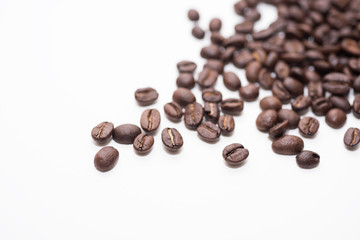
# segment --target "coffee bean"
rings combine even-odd
[[[276,123],[278,119],[278,115],[276,111],[271,109],[270,110],[266,110],[260,113],[257,118],[256,121],[256,125],[259,130],[263,132],[268,132]]]
[[[348,60],[348,65],[352,71],[359,73],[360,71],[360,59],[356,58],[352,58]],[[342,66],[341,67],[340,65],[338,70],[340,71]]]
[[[304,76],[305,74],[305,78],[307,82],[321,82],[322,80],[321,76],[315,71],[311,70],[307,70],[306,72],[305,70]]]
[[[153,132],[157,130],[160,125],[161,119],[161,117],[159,111],[155,109],[148,109],[144,111],[141,117],[140,122],[141,127],[147,132]]]
[[[352,55],[359,56],[360,56],[360,47],[358,43],[353,39],[345,39],[341,42],[341,46],[343,50]]]
[[[212,32],[211,34],[210,41],[211,39],[211,43],[222,46],[225,40],[225,38],[221,33],[217,32]]]
[[[347,117],[346,118],[346,114],[343,110],[336,108],[334,108],[327,112],[325,119],[327,124],[331,127],[336,129],[340,128],[345,124]]]
[[[220,112],[218,104],[214,102],[205,102],[204,106],[204,110],[205,116],[207,120],[212,122],[216,124],[220,116]]]
[[[278,112],[278,121],[280,122],[284,122],[282,121],[288,120],[289,122],[289,128],[292,129],[296,129],[300,120],[300,117],[295,111],[287,109],[280,109]]]
[[[224,68],[224,64],[221,60],[213,59],[209,59],[205,65],[204,64],[204,68],[208,68],[214,70],[220,74],[223,73]]]
[[[353,84],[353,88],[355,92],[360,93],[360,76],[359,76],[354,80]]]
[[[333,107],[338,108],[343,110],[344,112],[349,113],[351,112],[351,106],[347,98],[343,97],[335,96],[331,96],[329,99]]]
[[[271,89],[273,84],[275,80],[271,75],[269,71],[265,68],[264,68],[260,70],[258,78],[258,81],[261,87],[268,90]]]
[[[235,53],[236,49],[236,47],[230,46],[228,47],[226,47],[221,53],[220,60],[226,63],[229,63],[227,62],[232,61],[234,53]]]
[[[245,21],[255,22],[259,20],[261,17],[261,15],[256,9],[252,8],[248,8],[246,9],[245,9],[244,13],[244,17]]]
[[[108,146],[107,146],[98,151],[94,158],[94,164],[97,170],[102,171],[100,172],[105,172],[109,171],[114,168],[118,160],[119,154],[118,150],[115,149],[115,148]]]
[[[299,167],[302,168],[307,169],[311,169],[317,167],[320,161],[320,157],[317,153],[310,151],[303,151],[298,155],[296,156],[296,160]]]
[[[259,77],[259,73],[262,68],[262,66],[259,62],[255,61],[252,61],[247,65],[245,70],[246,72],[246,76],[248,81],[252,83],[253,83],[257,82]]]
[[[296,97],[303,94],[304,86],[301,82],[291,77],[286,77],[283,83],[285,87],[289,92],[292,96]]]
[[[200,103],[195,102],[190,104],[189,104],[185,107],[184,120],[186,127],[193,130],[197,128],[201,123],[202,121],[204,116],[204,112],[203,108]]]
[[[114,127],[113,123],[109,122],[102,122],[93,128],[91,132],[91,135],[95,142],[99,144],[104,144],[110,141],[111,139],[114,128]]]
[[[235,24],[235,29],[236,33],[243,34],[247,34],[252,33],[254,27],[254,23],[247,21],[240,23],[236,25]]]
[[[286,52],[297,53],[303,53],[305,52],[305,48],[303,44],[303,43],[296,39],[291,39],[293,40],[286,40],[284,44],[284,49]]]
[[[221,53],[220,50],[219,46],[215,45],[216,44],[212,44],[210,45],[202,48],[200,53],[201,57],[205,58],[206,59],[217,59],[219,58]]]
[[[242,47],[245,43],[246,42],[246,38],[245,35],[241,34],[236,34],[229,37],[230,38],[225,39],[224,44],[225,47],[233,46],[238,48]]]
[[[299,114],[305,114],[310,106],[312,101],[310,97],[308,96],[300,95],[292,101],[291,104],[292,109]]]
[[[360,142],[360,130],[357,128],[349,128],[346,132],[344,136],[344,144],[348,147],[353,148],[359,144]]]
[[[325,57],[323,53],[318,50],[307,50],[305,54],[306,59],[310,61],[310,62],[320,60],[325,60]]]
[[[222,25],[222,21],[218,18],[214,18],[210,21],[209,26],[209,30],[212,32],[216,32],[220,31]]]
[[[310,117],[303,117],[299,122],[298,127],[301,134],[305,137],[312,137],[316,134],[318,130],[320,125],[318,120],[314,118]]]
[[[221,132],[220,128],[215,125],[214,123],[207,121],[205,122],[203,122],[197,129],[198,134],[201,139],[208,142],[213,142],[218,140],[220,136]]]
[[[162,132],[161,136],[162,140],[163,143],[166,149],[170,151],[176,151],[180,149],[183,145],[183,139],[181,135],[176,128],[165,128]]]
[[[133,144],[135,138],[140,134],[141,134],[141,129],[137,126],[133,124],[123,124],[116,127],[113,132],[113,138],[117,143],[124,144]]]
[[[260,48],[259,49],[255,49],[252,54],[254,58],[254,60],[255,60],[261,64],[265,64],[265,63],[267,59],[267,53],[264,49]]]
[[[245,68],[250,62],[254,60],[254,57],[250,51],[246,50],[242,50],[234,55],[233,62],[234,65],[239,68]]]
[[[287,78],[288,76],[289,78],[290,72],[290,68],[288,64],[287,64],[283,61],[278,61],[275,66],[275,68],[274,70],[278,78],[282,80]]]
[[[183,115],[182,107],[178,104],[175,102],[171,102],[164,105],[164,111],[166,115],[171,121],[175,122],[179,122],[181,119]]]
[[[177,103],[181,106],[186,106],[186,105],[196,101],[196,99],[193,93],[189,90],[185,88],[178,88],[173,94],[173,101]]]
[[[258,98],[259,94],[259,86],[250,83],[246,86],[240,88],[239,90],[239,94],[241,98],[245,101],[249,102],[254,101]]]
[[[360,118],[360,94],[357,94],[355,97],[353,104],[352,111],[353,109],[353,113],[355,117]]]
[[[177,87],[187,88],[188,89],[192,89],[195,85],[195,81],[193,75],[194,74],[188,73],[180,73],[179,77],[177,78],[176,83]]]
[[[139,154],[147,154],[151,149],[154,143],[154,139],[153,136],[142,133],[135,138],[133,145],[134,150]]]
[[[205,32],[200,26],[196,25],[192,28],[192,31],[191,32],[194,37],[198,39],[203,39],[205,36]]]
[[[205,88],[209,88],[213,86],[216,82],[218,77],[218,72],[208,68],[204,68],[202,72],[201,71],[198,77],[198,81],[197,81],[200,86],[200,87]]]
[[[271,128],[270,128],[269,132],[269,136],[274,139],[278,138],[284,135],[289,128],[289,121],[287,120],[284,121],[277,124]]]
[[[224,135],[228,135],[232,133],[234,131],[235,127],[235,122],[233,116],[225,114],[226,115],[221,115],[218,121],[218,125],[221,130],[222,134]]]
[[[278,64],[276,63],[282,64],[286,64],[282,61],[279,61],[278,63],[278,53],[274,51],[271,51],[268,55],[264,64],[267,68],[273,68],[275,65],[275,70],[276,74],[281,74],[285,73],[286,75],[286,69],[282,70],[279,70],[285,65],[281,66],[277,66]]]
[[[149,88],[145,88],[137,89],[135,93],[135,98],[139,104],[143,106],[147,106],[153,104],[157,99],[159,95],[155,89],[148,87]]]
[[[239,115],[242,111],[244,107],[244,104],[242,100],[240,99],[232,98],[228,98],[230,99],[226,99],[221,102],[221,106],[222,112],[223,112],[230,115]]]
[[[308,95],[313,99],[321,98],[324,97],[325,94],[323,90],[322,82],[320,81],[310,81],[307,87],[308,89]]]
[[[290,77],[294,78],[300,82],[303,83],[307,83],[307,81],[306,81],[303,68],[294,66],[293,65],[290,69]]]
[[[236,143],[232,144],[231,144],[225,147],[222,154],[224,159],[226,162],[228,164],[232,166],[236,166],[240,165],[246,160],[249,155],[249,153],[248,149],[244,148],[244,146],[240,144]]]
[[[328,74],[324,77],[323,88],[327,91],[333,94],[338,95],[347,95],[350,89],[350,84],[351,84],[350,80],[345,74],[339,73],[332,73]]]
[[[180,62],[177,65],[178,71],[181,73],[194,73],[197,67],[197,66],[194,62],[185,60]]]
[[[322,97],[320,98],[318,98],[312,101],[312,105],[311,107],[314,114],[318,116],[323,116],[330,110],[332,106],[331,103],[328,98]]]
[[[221,92],[218,91],[212,88],[207,88],[202,90],[202,98],[205,102],[209,102],[218,103],[222,101],[222,96]]]
[[[277,80],[273,83],[272,90],[273,95],[277,97],[280,101],[284,103],[288,103],[290,101],[291,97],[291,95],[289,91],[287,90],[282,82]]]
[[[234,4],[234,9],[237,14],[241,16],[242,16],[246,8],[248,8],[248,5],[246,1],[242,0],[238,1],[238,2]]]
[[[190,9],[188,12],[188,16],[189,20],[194,21],[198,21],[200,17],[198,11],[194,9]]]
[[[298,64],[304,61],[305,57],[304,54],[293,52],[287,52],[289,53],[284,53],[280,54],[280,59],[291,64]],[[316,62],[313,63],[315,67],[315,64]]]
[[[273,140],[272,147],[273,151],[278,154],[285,155],[294,155],[298,154],[302,151],[304,147],[304,143],[302,139],[296,136],[290,135],[286,135],[282,137],[274,141]]]
[[[260,108],[263,110],[267,110],[272,109],[277,111],[281,109],[282,108],[282,104],[280,100],[276,97],[272,96],[270,96],[263,98],[260,102]]]
[[[239,78],[235,73],[231,72],[227,72],[223,73],[223,80],[225,87],[232,91],[237,91],[241,87],[241,83]]]

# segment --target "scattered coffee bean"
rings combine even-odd
[[[360,94],[357,94],[355,97],[353,104],[352,111],[353,109],[353,113],[355,117],[360,118]]]
[[[198,39],[203,39],[205,36],[205,32],[200,26],[196,25],[195,25],[192,30],[191,32],[194,37]]]
[[[171,102],[164,105],[164,111],[166,115],[171,121],[175,122],[179,122],[182,118],[183,114],[182,107],[178,104],[175,102]]]
[[[285,79],[290,76],[290,68],[288,64],[287,64],[283,61],[278,61],[275,66],[274,70],[278,78],[282,80]],[[276,56],[277,58],[277,55]]]
[[[322,97],[320,98],[318,98],[312,101],[312,103],[311,107],[314,114],[318,116],[323,116],[330,110],[332,106],[331,103],[328,98]]]
[[[271,74],[266,68],[262,68],[259,73],[258,80],[259,83],[262,88],[267,90],[271,89],[273,84],[275,80],[271,75]]]
[[[280,101],[284,103],[288,103],[290,101],[291,97],[291,96],[290,92],[286,89],[284,85],[281,81],[278,80],[274,82],[272,88],[272,94],[277,97]]]
[[[200,103],[195,102],[190,104],[189,104],[185,107],[184,120],[186,127],[192,130],[196,129],[201,123],[203,119],[204,115],[204,110]]]
[[[218,103],[222,101],[222,96],[221,92],[218,91],[212,88],[208,88],[203,90],[202,91],[202,98],[205,102],[209,102]]]
[[[184,88],[191,89],[195,86],[195,81],[193,75],[194,74],[188,73],[180,73],[180,74],[176,81],[176,86],[180,88],[180,87]]]
[[[220,31],[222,25],[222,21],[218,18],[214,18],[210,21],[209,26],[209,30],[212,32],[216,32]]]
[[[263,132],[267,132],[276,124],[278,117],[278,115],[276,111],[271,109],[270,110],[266,110],[260,113],[257,118],[256,121],[256,125],[259,130]]]
[[[205,88],[209,88],[213,86],[216,82],[218,77],[218,72],[214,70],[208,68],[204,68],[202,72],[201,71],[198,77],[198,81],[197,81],[200,86],[200,87]]]
[[[118,160],[119,154],[118,150],[115,149],[115,148],[108,146],[107,146],[98,151],[94,158],[94,164],[97,170],[102,171],[100,172],[105,172],[109,171],[114,168]]]
[[[242,145],[237,143],[235,143],[225,147],[222,154],[224,159],[226,162],[227,163],[232,166],[237,166],[241,164],[246,160],[249,155],[249,151]]]
[[[190,9],[188,12],[188,16],[189,20],[194,21],[198,21],[200,17],[198,11],[194,9]]]
[[[316,134],[318,130],[320,125],[318,120],[314,118],[310,117],[303,117],[299,122],[298,127],[301,134],[305,137],[312,137]]]
[[[208,142],[213,142],[218,140],[220,136],[221,132],[220,128],[215,125],[214,123],[207,121],[205,122],[203,122],[197,129],[198,134],[201,139]]]
[[[140,122],[141,127],[147,132],[153,132],[157,130],[160,125],[161,119],[161,117],[159,111],[155,109],[148,109],[144,111],[141,117]]]
[[[226,39],[225,40],[223,44],[226,47],[233,46],[238,48],[242,47],[245,43],[246,42],[246,38],[245,35],[241,34],[235,34]]]
[[[135,93],[135,98],[139,104],[143,106],[147,106],[153,104],[157,99],[159,95],[155,89],[148,87],[149,88],[145,88],[137,89]]]
[[[115,142],[122,144],[133,144],[135,138],[140,134],[141,134],[141,129],[137,126],[133,124],[123,124],[116,127],[113,132],[113,138]]]
[[[318,81],[314,82],[310,81],[307,87],[308,88],[308,92],[309,96],[313,99],[321,98],[324,97],[325,94],[323,89],[322,82]]]
[[[232,98],[228,98],[230,99],[226,99],[221,102],[221,108],[224,113],[231,115],[239,115],[242,111],[244,107],[244,104],[242,100],[240,99]]]
[[[235,50],[236,52],[236,47],[230,46],[228,47],[226,47],[221,53],[220,60],[221,60],[225,63],[227,63],[231,61],[232,61]]]
[[[235,52],[233,60],[233,64],[237,67],[241,69],[246,67],[248,64],[254,60],[254,56],[252,54],[249,50],[243,50],[239,52]]]
[[[351,84],[350,80],[345,74],[339,73],[329,73],[331,74],[327,74],[324,78],[323,88],[327,91],[333,94],[338,95],[347,95],[350,89],[350,84]]]
[[[312,101],[310,97],[308,96],[300,95],[294,99],[291,103],[291,108],[299,114],[305,114],[310,106]]]
[[[259,94],[259,86],[250,83],[246,86],[240,88],[239,90],[239,94],[241,98],[245,101],[249,102],[254,101],[258,98]]]
[[[240,23],[236,25],[235,24],[235,29],[236,33],[243,34],[248,34],[252,33],[254,27],[254,23],[247,21]]]
[[[177,65],[178,71],[181,73],[194,73],[197,67],[197,66],[194,62],[185,60],[180,62]]]
[[[220,46],[222,46],[225,40],[225,38],[221,33],[217,32],[211,32],[211,38],[210,36],[211,43],[216,44]]]
[[[360,142],[360,130],[357,128],[349,128],[346,132],[344,136],[344,144],[348,147],[353,148],[359,144]]]
[[[300,117],[295,111],[287,109],[280,109],[278,112],[278,121],[280,122],[284,122],[282,121],[288,120],[289,122],[289,128],[292,129],[296,129],[300,120]]]
[[[223,73],[224,68],[224,64],[221,60],[213,59],[209,59],[204,66],[204,68],[208,68],[214,70],[220,74]]]
[[[216,124],[220,116],[220,112],[218,104],[214,102],[205,102],[204,106],[204,110],[205,116],[207,120],[212,122]]]
[[[91,135],[95,142],[99,144],[104,144],[110,141],[111,139],[114,128],[114,127],[113,123],[109,122],[102,122],[93,128],[91,132]]]
[[[214,44],[212,44],[210,45],[202,48],[200,53],[201,57],[205,58],[206,59],[219,59],[219,58],[221,54],[219,46]]]
[[[247,65],[245,70],[246,72],[246,76],[248,81],[252,83],[258,82],[259,74],[260,70],[262,69],[262,65],[258,62],[256,61],[252,61]]]
[[[273,151],[278,154],[285,155],[294,155],[298,154],[302,151],[304,147],[304,143],[302,139],[296,136],[290,135],[286,135],[282,137],[274,141],[273,140],[272,147]]]
[[[282,103],[277,97],[271,96],[270,96],[263,98],[260,102],[260,108],[263,110],[267,110],[272,109],[277,111],[281,109],[282,107]]]
[[[359,76],[354,80],[353,84],[353,88],[355,92],[360,93],[360,76]]]
[[[177,129],[173,128],[166,128],[162,131],[161,138],[162,136],[162,141],[167,150],[174,151],[176,151],[180,149],[183,145],[183,139],[180,133],[179,133]]]
[[[269,136],[274,139],[278,138],[284,135],[289,128],[289,121],[287,120],[284,121],[277,124],[271,128],[270,128],[269,132]]]
[[[350,113],[351,111],[351,106],[347,98],[343,97],[336,96],[332,96],[329,98],[331,105],[332,103],[332,107],[338,108],[342,110],[347,113]]]
[[[226,115],[221,115],[218,121],[218,125],[223,135],[228,135],[232,133],[234,131],[235,127],[235,122],[233,116],[225,114]]]
[[[285,87],[289,92],[292,96],[296,97],[303,94],[304,86],[301,82],[291,77],[286,77],[283,83]]]
[[[235,73],[231,72],[227,72],[223,73],[223,80],[225,87],[232,91],[237,91],[241,87],[241,83],[239,78]]]
[[[331,127],[336,129],[340,128],[345,124],[347,117],[346,118],[346,114],[343,110],[336,108],[334,108],[327,112],[325,119],[327,124]]]
[[[302,168],[307,169],[311,169],[317,167],[320,161],[320,157],[317,153],[310,151],[303,151],[298,155],[296,156],[296,160],[299,167]]]
[[[189,89],[183,88],[178,88],[173,94],[173,101],[179,104],[179,105],[184,107],[185,106],[196,101],[196,99],[194,95]]]
[[[138,153],[141,154],[147,154],[151,149],[154,143],[154,139],[153,136],[149,135],[145,134],[147,133],[142,133],[135,138],[133,145],[134,150]]]

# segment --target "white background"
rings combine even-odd
[[[233,11],[234,0],[211,1],[201,0],[168,1],[164,0],[112,1],[66,0],[62,1],[2,0],[0,4],[0,174],[0,239],[180,239],[328,239],[360,239],[360,150],[351,152],[345,149],[342,139],[347,127],[359,127],[359,120],[349,115],[345,127],[334,131],[320,118],[320,129],[316,139],[305,139],[305,149],[313,150],[321,154],[321,162],[318,168],[311,170],[299,169],[293,156],[280,156],[273,153],[268,136],[255,128],[255,120],[260,111],[258,102],[246,103],[243,114],[236,118],[236,133],[230,137],[224,137],[216,144],[208,144],[201,141],[194,132],[187,130],[182,123],[173,124],[164,117],[162,106],[171,99],[177,75],[176,62],[186,59],[196,61],[200,70],[205,61],[198,56],[201,48],[209,43],[209,39],[198,41],[191,36],[192,23],[186,19],[187,10],[192,7],[199,9],[201,16],[200,26],[206,28],[211,17],[223,18],[223,34],[227,36],[233,33],[233,26],[241,20]],[[91,129],[101,121],[111,121],[116,125],[127,123],[139,123],[140,114],[147,108],[138,106],[134,99],[134,92],[138,87],[155,87],[161,95],[154,107],[160,110],[163,116],[161,127],[176,127],[183,135],[185,143],[182,152],[172,156],[163,149],[159,132],[156,136],[153,152],[143,158],[135,154],[131,145],[109,144],[119,149],[120,157],[117,166],[108,173],[100,173],[94,168],[93,159],[100,147],[95,145],[90,136]],[[223,148],[233,142],[240,142],[251,151],[247,162],[242,168],[230,168],[225,165],[221,155]],[[277,17],[275,9],[261,5],[263,16],[256,29],[262,29]],[[223,92],[224,98],[239,97],[237,93],[226,90],[220,77],[216,87]],[[243,73],[229,65],[226,70],[235,70],[245,86],[247,82]],[[199,88],[193,91],[201,102]],[[262,90],[261,97],[272,94]],[[299,135],[296,129],[289,133]]]

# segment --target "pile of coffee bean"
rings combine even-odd
[[[191,33],[196,39],[203,39],[209,32],[211,44],[201,49],[200,55],[206,62],[195,80],[197,64],[186,59],[177,64],[179,75],[176,81],[177,89],[173,94],[173,101],[165,104],[164,111],[168,119],[177,123],[184,118],[185,125],[188,129],[197,131],[199,137],[206,142],[217,142],[221,135],[231,135],[235,127],[234,117],[240,115],[244,108],[244,103],[258,100],[260,89],[271,90],[272,95],[259,100],[261,112],[256,119],[256,125],[259,131],[267,133],[272,141],[272,148],[275,153],[285,155],[296,155],[296,162],[302,168],[314,168],[319,164],[320,156],[315,152],[304,150],[304,141],[299,137],[286,134],[288,130],[298,128],[301,135],[306,138],[314,138],[320,127],[319,121],[314,117],[306,116],[310,108],[317,117],[325,116],[326,123],[332,128],[339,129],[345,125],[348,115],[351,111],[356,118],[360,118],[360,0],[242,0],[234,3],[234,11],[244,19],[234,26],[234,34],[226,37],[221,34],[222,22],[219,18],[212,19],[209,24],[209,31],[202,29],[199,25],[200,14],[194,9],[188,10],[188,18],[194,23]],[[93,129],[92,134],[95,141],[104,144],[113,137],[116,142],[133,145],[137,152],[143,154],[149,152],[154,142],[154,135],[159,126],[161,119],[159,111],[155,109],[146,109],[141,117],[141,126],[145,133],[141,133],[141,129],[135,125],[129,124],[121,125],[115,128],[112,123],[106,122],[100,124]],[[259,3],[271,4],[277,8],[278,18],[266,29],[254,32],[254,24],[262,17],[256,8]],[[241,166],[250,153],[242,144],[234,143],[223,149],[223,157],[230,166]],[[95,167],[101,171],[107,171],[115,166],[118,156],[117,150],[111,147],[105,147],[99,151],[95,157]],[[183,141],[181,134],[174,128],[165,128],[161,135],[165,148],[171,151],[176,151],[182,147]],[[135,97],[140,105],[147,106],[155,102],[159,96],[154,88],[143,88],[135,91]],[[360,145],[360,130],[354,127],[348,129],[344,136],[344,143],[347,148],[354,150]],[[223,94],[214,88],[220,74],[226,88],[231,91],[239,91],[239,98],[223,99]],[[244,87],[236,73],[224,71],[226,64],[231,64],[240,69],[245,69],[248,84]],[[201,88],[203,104],[199,103],[191,90],[197,85]],[[290,104],[291,109],[282,109],[285,104]],[[352,105],[348,99],[353,95],[354,99]]]

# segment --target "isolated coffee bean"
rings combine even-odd
[[[318,120],[314,118],[310,117],[306,116],[308,117],[303,117],[299,122],[298,126],[299,130],[302,135],[302,136],[310,138],[314,136],[317,132],[320,126],[320,124]]]
[[[291,102],[291,106],[293,110],[299,114],[303,114],[306,113],[306,112],[310,106],[312,101],[310,97],[308,96],[300,95],[297,97],[292,101]]]
[[[160,125],[161,119],[161,117],[159,111],[155,109],[148,109],[144,111],[141,117],[140,122],[141,127],[147,132],[153,132],[157,130]]]
[[[348,94],[349,91],[351,86],[350,87],[351,82],[349,78],[344,74],[340,73],[332,73],[328,74],[324,77],[323,88],[327,91],[333,94],[338,95],[344,95]]]
[[[270,110],[266,110],[260,113],[257,118],[256,121],[256,125],[259,130],[263,132],[268,132],[276,123],[278,119],[278,115],[276,111],[271,109]]]
[[[197,81],[201,88],[209,88],[213,86],[216,82],[218,77],[218,72],[214,70],[208,68],[204,68],[200,73]]]
[[[209,26],[209,30],[212,32],[216,32],[220,31],[222,25],[222,21],[218,18],[214,18],[210,21]]]
[[[196,101],[196,99],[193,93],[189,90],[185,88],[178,88],[173,94],[173,101],[177,103],[181,106],[186,106],[186,105]]]
[[[241,83],[239,78],[235,73],[231,72],[224,72],[223,75],[223,80],[225,87],[232,91],[236,91],[241,87]]]
[[[271,96],[270,96],[263,98],[260,102],[260,108],[263,110],[267,110],[272,109],[277,111],[281,109],[282,107],[282,103],[277,97]]]
[[[202,98],[205,102],[209,102],[218,103],[222,101],[222,96],[221,92],[218,91],[212,88],[207,88],[202,90]]]
[[[111,139],[114,128],[114,127],[113,123],[109,122],[102,122],[93,128],[91,132],[91,135],[95,142],[99,144],[104,144],[110,141]]]
[[[204,106],[204,110],[205,116],[207,120],[212,122],[216,124],[220,116],[220,110],[218,104],[214,102],[205,102]]]
[[[247,21],[240,23],[236,25],[235,24],[235,29],[236,33],[243,34],[247,34],[252,33],[254,27],[254,23]]]
[[[220,74],[223,73],[224,68],[224,64],[221,60],[213,59],[209,59],[204,66],[204,68],[208,68],[214,70]]]
[[[287,109],[280,109],[278,112],[278,121],[281,122],[287,120],[289,121],[289,128],[292,129],[296,129],[300,120],[300,117],[295,111]]]
[[[141,154],[147,154],[151,149],[154,143],[154,139],[153,136],[142,133],[135,138],[133,145],[134,150],[138,153]]]
[[[353,109],[353,113],[355,117],[360,118],[360,94],[357,94],[355,97],[353,104],[352,111]]]
[[[247,65],[245,70],[246,74],[247,80],[252,83],[258,82],[259,75],[261,68],[262,70],[262,66],[259,62],[255,61],[252,61]]]
[[[322,97],[320,98],[318,98],[312,101],[312,103],[311,107],[314,114],[318,116],[323,116],[330,110],[332,106],[331,103],[328,98]]]
[[[272,88],[272,94],[277,97],[280,101],[284,103],[288,103],[290,101],[291,97],[291,95],[289,91],[287,90],[282,82],[277,80],[277,81],[274,82]]]
[[[189,104],[185,107],[184,120],[186,127],[192,130],[196,129],[201,123],[203,119],[204,115],[204,110],[200,103],[195,102],[190,104]]]
[[[195,85],[195,81],[193,75],[194,74],[188,73],[180,73],[179,77],[177,78],[176,83],[177,87],[187,88],[188,89],[192,89]]]
[[[194,62],[185,60],[183,61],[182,61],[178,63],[177,64],[178,71],[181,73],[194,73],[197,67],[197,66]]]
[[[133,144],[134,139],[140,134],[141,134],[141,129],[137,126],[133,124],[123,124],[116,127],[113,132],[113,138],[117,143],[124,144]]]
[[[302,168],[307,169],[311,169],[317,167],[320,161],[320,157],[317,153],[310,151],[303,151],[298,155],[296,156],[296,160],[299,167]]]
[[[290,68],[288,64],[287,64],[283,61],[278,61],[275,66],[275,68],[274,70],[278,78],[282,80],[285,79],[290,76]]]
[[[343,97],[336,96],[332,96],[329,98],[331,105],[332,103],[332,107],[341,109],[342,110],[347,113],[350,113],[351,111],[351,106],[347,98]]]
[[[230,115],[239,115],[242,111],[244,107],[244,104],[242,100],[240,99],[232,98],[228,98],[230,99],[226,99],[221,102],[221,106],[222,112],[223,112]]]
[[[240,88],[239,90],[239,94],[241,98],[245,101],[249,102],[254,101],[258,98],[259,94],[259,86],[250,83],[246,86]]]
[[[275,80],[276,79],[272,77],[270,72],[265,68],[264,68],[260,70],[258,78],[258,81],[260,85],[263,89],[267,89],[267,90],[271,89],[273,84]]]
[[[342,127],[345,123],[347,119],[346,113],[342,110],[337,108],[334,108],[327,112],[325,119],[327,124],[331,127],[337,129]]]
[[[203,39],[205,36],[205,31],[198,25],[196,25],[193,27],[191,32],[194,37],[198,39]]]
[[[310,81],[308,85],[307,84],[308,91],[308,95],[313,99],[321,98],[324,97],[325,94],[323,89],[322,82],[320,81]]]
[[[296,136],[290,135],[286,135],[282,137],[274,141],[273,140],[272,147],[273,151],[278,154],[285,155],[294,155],[298,154],[302,151],[304,147],[304,143],[302,139]]]
[[[233,116],[225,114],[223,115],[221,115],[218,121],[218,125],[221,130],[222,134],[224,135],[228,135],[232,133],[234,131],[235,127],[235,122]]]
[[[166,149],[170,151],[176,151],[180,149],[183,145],[183,139],[181,135],[176,128],[165,128],[162,132],[161,136],[162,140],[163,143]]]
[[[221,53],[220,50],[219,46],[215,45],[216,44],[212,44],[208,46],[202,48],[200,53],[201,57],[205,58],[206,59],[217,59],[219,58]]]
[[[283,83],[285,87],[289,92],[292,96],[296,97],[303,94],[304,86],[301,82],[291,77],[286,77]]]
[[[157,99],[159,95],[155,89],[148,87],[150,88],[145,88],[137,89],[135,93],[135,98],[139,104],[143,106],[147,106],[153,104]]]
[[[164,111],[166,115],[171,121],[175,122],[179,122],[182,118],[183,114],[182,107],[178,104],[175,102],[171,102],[164,105]]]
[[[237,166],[243,163],[244,159],[245,161],[249,155],[249,153],[248,149],[244,148],[245,147],[241,144],[235,143],[233,144],[231,144],[225,147],[222,154],[224,159],[228,164],[233,166]]]
[[[188,12],[188,16],[189,20],[194,21],[198,21],[200,17],[198,11],[194,9],[190,9]]]
[[[269,132],[269,136],[274,139],[278,138],[284,135],[289,128],[289,121],[287,120],[284,121],[277,124],[271,128],[270,128]]]
[[[98,151],[94,158],[94,164],[97,170],[102,171],[100,172],[105,172],[109,171],[114,168],[118,160],[119,154],[118,150],[115,149],[115,148],[108,146],[107,146]]]
[[[346,132],[344,136],[344,144],[348,147],[352,148],[356,146],[360,143],[360,130],[357,128],[349,128]]]
[[[221,132],[220,128],[215,125],[214,123],[207,121],[205,122],[203,122],[197,129],[198,134],[201,139],[208,142],[213,142],[218,140],[220,136]]]

